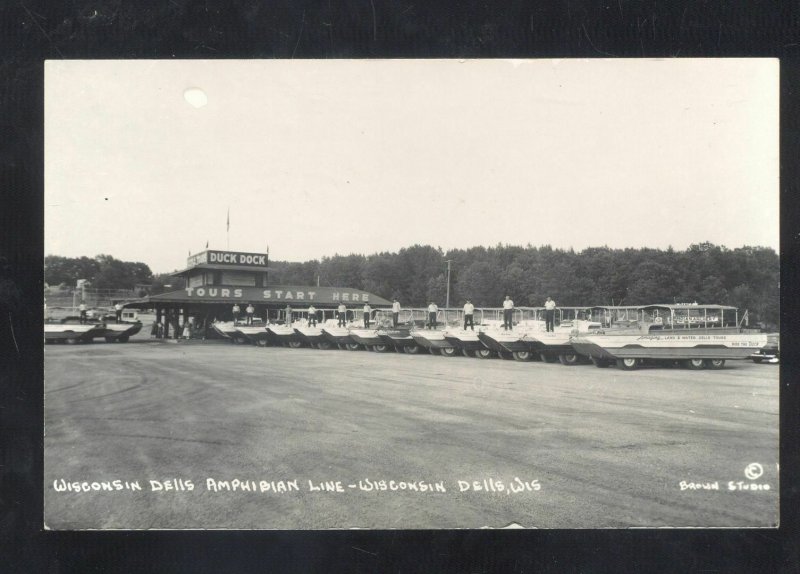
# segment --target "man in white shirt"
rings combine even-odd
[[[235,303],[232,308],[233,319],[234,321],[234,325],[238,324],[238,321],[240,313],[240,308],[238,304],[239,303]]]
[[[508,330],[513,329],[513,324],[512,326],[514,303],[508,294],[503,302],[503,326],[504,330]]]
[[[438,306],[433,302],[431,302],[428,307],[428,314],[429,316],[428,327],[432,329],[436,329],[437,325],[437,320]]]
[[[254,308],[251,303],[248,303],[248,305],[246,308],[246,324],[251,326],[253,322]]]
[[[316,313],[317,313],[316,309],[313,304],[309,306],[307,313],[308,315],[308,326],[317,326],[317,317]]]
[[[470,327],[470,329],[474,331],[474,324],[473,320],[474,312],[474,306],[470,300],[466,300],[463,310],[464,314],[464,330],[466,330],[468,324]]]
[[[80,317],[80,321],[81,325],[86,323],[87,313],[87,307],[84,300],[81,300],[81,302],[79,306]]]
[[[399,316],[401,309],[400,302],[396,299],[394,299],[392,307],[392,315],[393,327],[395,328],[398,326]]]
[[[340,303],[337,309],[338,315],[338,327],[346,327],[347,309],[344,303]]]
[[[363,318],[364,328],[369,328],[370,322],[371,306],[367,303],[366,303],[363,308]]]
[[[114,306],[116,318],[116,323],[120,324],[122,317],[122,311],[123,307],[122,307],[121,303],[117,302]]]
[[[550,332],[554,331],[554,317],[556,305],[556,302],[554,301],[548,296],[544,306],[545,306],[545,311],[546,331]]]

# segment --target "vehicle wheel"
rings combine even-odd
[[[474,353],[468,349],[462,348],[461,350],[462,354],[466,357],[474,357]]]
[[[513,356],[511,352],[510,352],[505,351],[500,353],[500,357],[505,360],[513,360]]]
[[[357,343],[347,343],[346,345],[348,350],[353,351],[357,351],[362,347]]]
[[[342,343],[338,343],[337,345],[340,350],[347,350],[347,345]]]
[[[518,351],[512,353],[513,358],[518,361],[522,361],[524,362],[531,361],[533,358],[531,351]]]
[[[67,344],[74,345],[78,343],[79,341],[80,340],[74,337],[69,337],[71,338],[67,338],[65,341]]]
[[[638,360],[634,358],[624,358],[622,359],[617,359],[616,363],[618,367],[624,370],[632,370],[638,368]]]
[[[377,344],[379,345],[375,345],[372,347],[375,352],[380,353],[384,353],[388,351],[389,351],[389,345],[385,344]]]
[[[493,355],[493,351],[489,349],[479,349],[475,351],[474,350],[474,355],[476,358],[483,359],[488,359],[492,357]]]
[[[609,362],[606,359],[591,357],[591,361],[596,367],[601,368],[606,368],[610,366]]]
[[[690,369],[695,370],[699,370],[705,368],[705,361],[702,359],[689,359],[684,361],[684,367]]]
[[[433,347],[429,347],[428,349],[431,355],[439,355],[439,349]]]
[[[716,370],[724,368],[725,363],[725,359],[710,359],[705,361],[705,367]]]
[[[299,348],[302,346],[302,342],[298,341],[289,341],[288,344],[290,348]]]
[[[754,357],[752,359],[754,363],[758,364],[762,363],[763,359],[763,357]]]
[[[331,348],[331,343],[328,341],[321,341],[317,343],[317,348],[321,350],[327,350]]]
[[[266,347],[268,344],[267,340],[265,339],[260,339],[255,343],[260,347]]]
[[[547,363],[551,363],[556,362],[557,358],[553,356],[546,353],[540,353],[540,357],[541,361]]]
[[[565,354],[560,354],[558,358],[562,365],[569,366],[573,366],[579,364],[580,360],[580,356],[574,353],[563,353]]]
[[[417,345],[408,345],[403,347],[402,346],[403,351],[408,354],[418,354],[421,348]]]
[[[453,347],[444,347],[440,349],[440,354],[443,356],[452,357],[456,355],[457,353],[457,349]]]

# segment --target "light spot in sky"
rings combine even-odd
[[[196,108],[200,108],[206,105],[208,102],[207,96],[203,90],[199,88],[189,88],[184,91],[184,97],[187,102],[191,105]]]

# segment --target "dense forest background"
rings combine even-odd
[[[560,305],[627,305],[686,302],[729,304],[750,311],[752,320],[774,326],[779,324],[779,255],[772,249],[760,247],[729,248],[702,242],[685,250],[589,248],[579,251],[542,247],[505,245],[448,250],[422,245],[369,255],[341,255],[303,262],[271,261],[271,283],[352,287],[390,298],[398,298],[404,306],[422,306],[433,300],[440,305],[445,304],[447,285],[447,260],[451,261],[450,306],[460,306],[467,297],[477,306],[498,307],[507,293],[520,306],[540,306],[549,295]],[[182,282],[166,274],[154,275],[145,263],[119,261],[108,255],[94,257],[69,258],[53,256],[45,257],[45,280],[51,285],[74,286],[77,279],[87,279],[95,289],[134,289],[136,285],[151,285],[146,291],[152,294],[182,288]]]

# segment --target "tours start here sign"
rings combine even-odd
[[[341,303],[352,304],[390,305],[391,302],[377,295],[361,290],[343,287],[319,287],[284,285],[277,285],[265,287],[214,286],[207,285],[194,287],[188,286],[181,290],[152,296],[149,299],[154,302],[239,302],[264,303],[333,304],[337,305]]]
[[[268,255],[264,254],[226,251],[207,250],[191,256],[187,260],[187,266],[192,267],[201,264],[208,264],[257,267],[266,267],[268,263]]]

